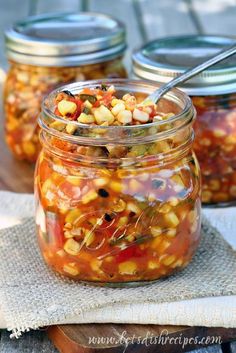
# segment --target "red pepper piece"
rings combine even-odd
[[[116,262],[118,263],[126,261],[133,257],[140,257],[144,255],[144,251],[139,248],[140,247],[135,244],[134,244],[125,249],[120,251],[118,255],[116,257]]]

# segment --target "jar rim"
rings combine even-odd
[[[160,86],[153,82],[125,79],[104,79],[100,80],[94,80],[74,83],[60,87],[51,92],[42,102],[42,111],[39,117],[39,124],[42,129],[48,133],[73,143],[94,144],[100,145],[109,143],[116,144],[122,144],[126,145],[131,144],[149,142],[162,139],[172,135],[178,130],[191,123],[195,117],[195,111],[191,99],[183,92],[175,88],[168,92],[164,99],[177,105],[182,110],[168,119],[168,125],[178,122],[178,125],[164,131],[151,131],[152,128],[157,128],[166,124],[167,121],[161,121],[145,124],[118,126],[103,126],[83,124],[77,121],[70,121],[70,123],[79,129],[80,133],[76,136],[63,133],[51,128],[46,123],[48,119],[62,123],[67,124],[68,121],[59,116],[54,114],[53,110],[54,106],[53,102],[56,95],[61,92],[67,90],[74,94],[87,87],[92,88],[102,84],[109,85],[114,85],[117,90],[123,89],[124,93],[130,92],[135,93],[142,93],[149,94]],[[99,129],[100,133],[96,131]]]

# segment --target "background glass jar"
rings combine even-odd
[[[185,83],[180,88],[191,97],[197,111],[197,119],[194,125],[195,137],[194,148],[201,167],[203,188],[202,199],[204,204],[220,205],[236,203],[236,87],[235,83],[236,77],[236,58],[232,57],[199,75]],[[213,55],[224,47],[233,44],[236,39],[228,37],[206,36],[181,36],[167,38],[155,41],[148,44],[133,54],[133,69],[136,77],[143,79],[153,80],[164,83],[190,67],[198,64]]]
[[[121,23],[106,15],[98,14],[83,13],[81,14],[60,14],[51,16],[47,15],[32,17],[23,22],[16,23],[12,29],[5,33],[7,54],[10,66],[5,85],[4,96],[4,103],[6,119],[5,127],[6,135],[6,140],[12,152],[17,158],[34,162],[41,148],[39,144],[37,119],[43,97],[53,89],[65,83],[110,77],[126,77],[126,72],[122,62],[122,57],[125,50],[125,29]]]
[[[200,237],[200,185],[198,164],[192,150],[193,135],[192,124],[195,114],[191,101],[184,93],[174,90],[159,104],[160,112],[171,112],[176,115],[166,121],[143,125],[123,126],[94,126],[84,125],[77,122],[69,122],[76,125],[72,136],[65,133],[66,121],[54,115],[54,99],[57,93],[65,89],[75,94],[86,87],[95,87],[102,82],[93,82],[68,85],[49,95],[44,102],[39,122],[42,130],[40,135],[43,148],[38,160],[35,177],[35,194],[37,207],[36,218],[39,244],[46,263],[56,271],[73,279],[111,285],[134,284],[157,279],[182,269],[189,263],[198,245]],[[119,96],[131,91],[140,101],[156,87],[143,82],[123,80],[104,81],[106,85],[114,84]],[[60,132],[54,128],[60,121]]]

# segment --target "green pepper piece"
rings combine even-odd
[[[87,94],[81,94],[79,95],[80,101],[81,99],[84,103],[87,99],[91,104],[94,104],[97,100],[96,96]]]

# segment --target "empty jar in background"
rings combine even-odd
[[[4,97],[6,141],[14,155],[19,159],[35,162],[41,148],[39,144],[37,119],[43,97],[53,89],[65,83],[103,78],[126,77],[126,71],[122,62],[123,55],[126,47],[124,25],[108,15],[92,13],[76,13],[74,14],[58,14],[30,17],[25,21],[14,24],[12,28],[5,32],[6,52],[9,63],[9,69],[5,85]]]
[[[202,197],[203,203],[207,205],[226,205],[231,204],[236,201],[236,79],[236,55],[209,69],[181,85],[179,88],[190,96],[197,111],[197,118],[194,124],[195,136],[194,149],[201,167],[203,188]],[[194,66],[204,61],[214,55],[225,47],[234,43],[236,38],[219,36],[181,36],[177,37],[171,37],[154,41],[149,43],[137,51],[133,55],[133,71],[136,77],[142,79],[151,80],[162,83],[166,83],[189,68]]]

